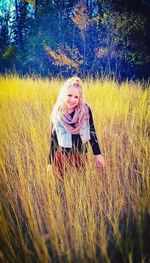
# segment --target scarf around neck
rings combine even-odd
[[[79,133],[82,126],[85,121],[88,122],[89,118],[88,113],[88,105],[86,104],[85,103],[83,107],[84,109],[82,112],[81,109],[79,107],[75,108],[73,118],[71,115],[72,113],[70,114],[66,112],[64,113],[59,113],[58,116],[58,120],[64,127],[67,131],[72,133],[73,134],[77,134]]]

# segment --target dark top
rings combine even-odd
[[[88,142],[84,143],[83,144],[79,134],[72,134],[72,148],[64,148],[58,145],[58,141],[56,132],[54,129],[51,134],[50,145],[49,158],[48,162],[50,165],[53,159],[54,161],[56,151],[61,151],[64,153],[77,153],[82,154],[87,153],[87,150]],[[92,113],[90,107],[89,109],[89,115],[90,133],[91,138],[90,141],[89,141],[94,155],[98,155],[102,153],[101,152],[98,142],[94,125]],[[70,115],[72,118],[74,114],[76,112],[74,110]]]

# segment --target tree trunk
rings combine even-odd
[[[20,50],[21,49],[23,48],[23,44],[22,35],[20,22],[19,13],[18,1],[16,0],[15,1],[15,5],[16,19],[16,26],[17,30],[15,31],[17,31],[16,38],[16,43]]]

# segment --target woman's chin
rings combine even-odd
[[[76,107],[76,105],[67,105],[67,109],[70,110],[74,110]]]
[[[74,111],[76,107],[77,106],[72,107],[68,107],[67,105],[66,109],[67,108],[68,113],[70,113]]]

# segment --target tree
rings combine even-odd
[[[1,16],[0,34],[0,38],[5,44],[1,53],[1,57],[10,58],[15,66],[16,70],[20,70],[24,73],[29,72],[37,72],[44,75],[49,74],[54,75],[61,74],[65,76],[68,74],[80,74],[85,75],[89,74],[96,75],[94,74],[125,75],[126,76],[135,74],[137,69],[142,69],[146,63],[150,65],[149,30],[149,26],[150,20],[145,8],[141,9],[141,1],[137,0],[130,1],[118,0],[78,0],[74,1],[64,0],[14,0],[14,6],[9,13],[9,17]],[[7,65],[2,62],[4,67]]]

